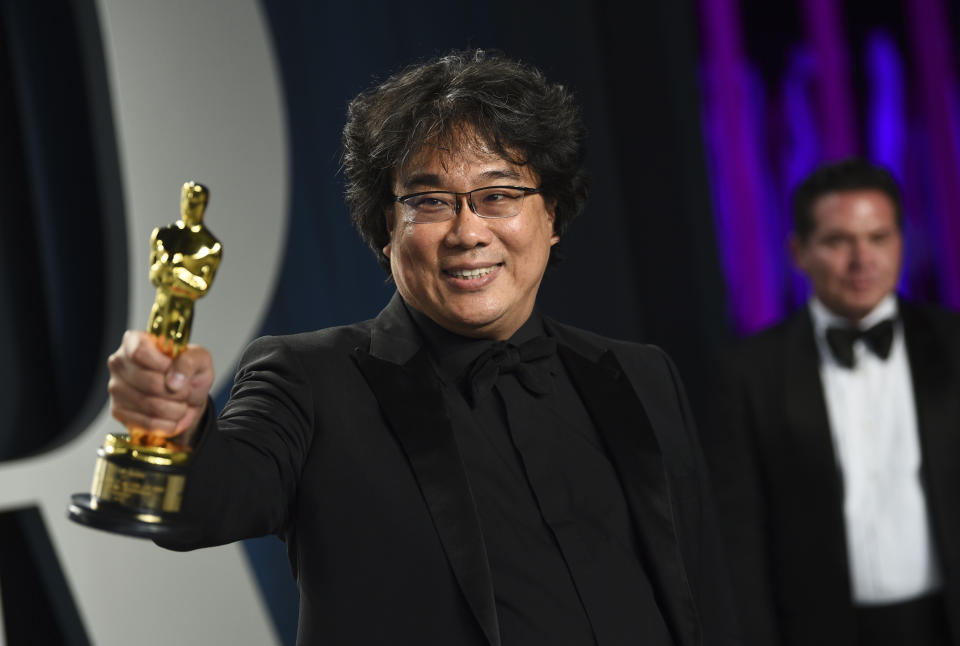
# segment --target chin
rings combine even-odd
[[[474,327],[481,327],[493,323],[504,314],[498,307],[482,304],[472,303],[460,308],[454,308],[448,312],[446,318],[452,321],[457,321],[464,325]]]
[[[480,333],[496,324],[496,318],[482,317],[464,317],[452,319],[457,328],[469,332]]]
[[[843,302],[838,312],[848,318],[855,320],[860,320],[868,314],[879,304],[883,297],[875,298],[851,300]]]

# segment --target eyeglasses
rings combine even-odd
[[[520,213],[524,199],[527,195],[539,193],[539,188],[508,186],[490,186],[475,189],[469,192],[431,191],[420,192],[394,197],[402,206],[404,219],[414,223],[432,223],[445,221],[454,218],[461,208],[460,196],[465,196],[472,211],[480,217],[490,219],[500,219],[513,217]]]

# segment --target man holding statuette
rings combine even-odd
[[[536,311],[536,295],[556,244],[585,202],[584,128],[570,92],[527,65],[480,51],[469,50],[408,68],[356,97],[349,107],[343,150],[348,202],[354,222],[397,287],[397,294],[374,320],[302,334],[256,339],[243,355],[230,399],[218,420],[208,396],[213,367],[209,353],[194,345],[170,360],[144,332],[129,332],[110,361],[113,414],[122,421],[154,429],[194,447],[182,512],[198,533],[189,539],[163,538],[161,545],[186,550],[274,533],[285,540],[300,592],[299,644],[681,645],[733,644],[726,580],[693,422],[673,363],[657,348],[605,338],[555,322]]]

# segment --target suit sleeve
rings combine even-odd
[[[157,543],[172,549],[192,549],[270,534],[283,534],[289,522],[301,470],[310,446],[314,430],[313,397],[298,355],[277,336],[255,340],[243,354],[229,401],[218,419],[214,417],[210,403],[191,459],[181,512],[189,529],[183,536]]]
[[[732,577],[735,604],[740,625],[748,646],[764,646],[780,644],[772,586],[762,470],[758,451],[754,401],[738,359],[726,361],[711,390],[709,416],[701,426],[702,445],[714,487],[724,547]]]

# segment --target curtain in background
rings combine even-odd
[[[789,200],[792,189],[819,163],[852,155],[864,156],[891,169],[904,189],[905,264],[900,289],[906,296],[960,308],[960,130],[956,58],[958,27],[957,6],[944,0],[893,0],[863,1],[799,0],[774,4],[751,0],[699,0],[704,129],[719,245],[728,290],[730,319],[737,332],[752,332],[778,320],[807,299],[809,289],[787,262],[786,242],[790,227]]]

